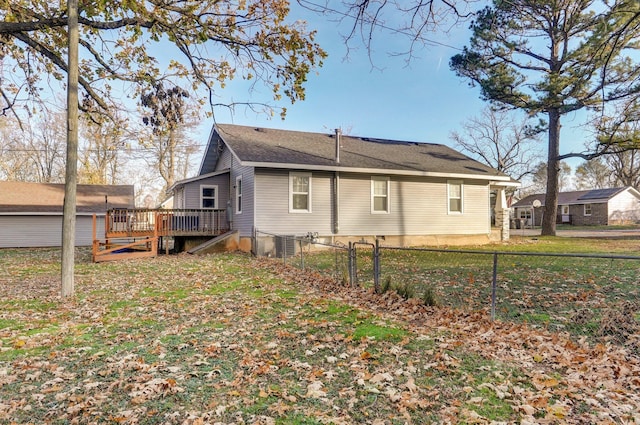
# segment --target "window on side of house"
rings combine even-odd
[[[242,183],[242,175],[240,175],[236,177],[235,191],[236,195],[236,214],[241,214],[242,212],[242,197],[243,195],[242,190],[243,190]]]
[[[532,215],[531,209],[525,208],[527,209],[521,209],[519,210],[520,216],[519,218],[522,219],[531,219]]]
[[[218,185],[200,185],[200,207],[203,209],[214,209],[218,208],[218,204],[217,200],[218,194]]]
[[[447,182],[448,192],[448,214],[463,214],[463,185],[462,181],[457,181],[451,180]]]
[[[592,204],[584,204],[584,215],[587,216],[591,216],[592,214]]]
[[[389,213],[389,191],[390,181],[389,177],[377,176],[372,176],[371,181],[371,214]]]
[[[311,173],[297,172],[290,172],[289,177],[289,211],[293,213],[308,213],[312,212],[312,182]]]

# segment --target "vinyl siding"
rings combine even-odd
[[[490,233],[489,202],[489,186],[487,181],[481,182],[463,181],[463,214],[448,214],[447,180],[391,176],[389,187],[389,213],[371,213],[371,177],[352,173],[340,173],[339,222],[339,235],[355,236],[378,235],[469,235],[486,234]],[[290,213],[288,208],[289,196],[289,172],[259,169],[256,173],[256,226],[258,230],[280,234],[293,234],[300,235],[315,231],[322,235],[332,235],[332,191],[333,173],[312,172],[312,213]]]
[[[225,170],[226,169],[230,169],[232,165],[233,160],[233,156],[230,150],[225,145],[221,154],[218,162],[216,165],[215,171]]]
[[[640,202],[637,197],[632,194],[629,190],[625,190],[611,199],[608,204],[608,218],[609,224],[613,224],[627,222],[636,222],[640,220]]]
[[[43,215],[2,215],[0,219],[0,248],[37,247],[59,247],[61,243],[62,215],[47,216]],[[76,246],[91,246],[93,239],[93,221],[92,216],[76,216]],[[97,219],[97,239],[104,239],[104,217],[100,215]]]
[[[174,192],[174,197],[173,208],[178,209],[186,208],[183,206],[186,204],[186,200],[184,196],[185,192],[184,186],[183,188],[182,186],[177,188]]]
[[[389,214],[371,214],[371,176],[365,177],[353,174],[340,174],[340,235],[445,235],[486,234],[490,232],[489,205],[489,193],[488,182],[475,182],[463,181],[463,214],[448,214],[447,179],[432,179],[390,176],[389,205]]]
[[[250,237],[253,233],[255,211],[254,204],[255,184],[254,167],[243,167],[239,165],[235,165],[231,167],[231,173],[232,195],[231,199],[233,207],[233,229],[238,230],[241,237]],[[236,195],[235,191],[236,177],[242,175],[242,212],[239,214],[236,213]]]
[[[279,234],[305,235],[309,232],[317,232],[321,235],[330,235],[332,226],[332,203],[331,199],[332,173],[324,172],[313,172],[311,180],[312,213],[289,213],[289,171],[280,170],[255,169],[255,188],[256,230]]]
[[[200,209],[200,186],[205,185],[218,185],[217,204],[217,209],[225,209],[227,206],[227,201],[229,198],[229,175],[227,174],[220,175],[188,183],[184,185],[184,191],[181,195],[184,197],[185,203],[177,208],[196,209]]]

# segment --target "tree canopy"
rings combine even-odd
[[[201,97],[216,106],[216,90],[222,88],[228,80],[238,77],[267,85],[272,90],[275,101],[285,97],[293,101],[304,99],[304,84],[310,71],[320,66],[326,54],[314,41],[314,31],[308,31],[302,22],[289,23],[285,20],[289,11],[287,0],[248,0],[230,1],[208,0],[127,1],[109,2],[89,0],[79,4],[80,52],[79,81],[82,110],[106,112],[114,105],[112,94],[126,86],[129,97],[137,98],[157,81],[169,78],[187,80],[182,86],[194,91],[203,90]],[[40,100],[42,87],[54,80],[63,81],[68,70],[66,57],[67,43],[67,17],[66,2],[56,3],[45,0],[5,0],[0,3],[0,53],[4,59],[0,74],[0,110],[6,112],[22,102]]]
[[[152,0],[111,2],[94,0],[53,3],[46,0],[0,0],[0,58],[0,109],[5,115],[9,110],[19,119],[18,106],[44,100],[40,90],[57,82],[62,86],[67,76],[67,143],[62,235],[62,297],[73,295],[73,279],[78,138],[78,108],[89,114],[97,113],[111,115],[123,106],[112,95],[124,93],[131,98],[138,99],[155,88],[163,80],[187,80],[191,92],[204,91],[213,109],[217,89],[236,76],[263,83],[271,88],[275,101],[285,96],[292,102],[304,99],[304,85],[307,75],[314,67],[321,66],[325,53],[314,41],[314,32],[308,32],[302,22],[286,23],[289,5],[287,0]]]
[[[555,219],[557,207],[561,116],[586,108],[603,113],[611,104],[633,102],[640,91],[640,69],[632,54],[640,45],[640,2],[629,0],[604,1],[592,0],[515,0],[506,2],[495,0],[492,6],[488,6],[477,14],[471,25],[472,34],[470,45],[451,59],[450,66],[460,76],[469,80],[471,84],[479,86],[482,98],[498,106],[521,109],[532,116],[543,114],[548,120],[548,177],[542,234],[555,235]]]
[[[487,106],[479,115],[471,118],[462,124],[463,130],[462,134],[456,131],[451,132],[450,137],[462,151],[468,152],[473,157],[490,166],[519,180],[533,173],[535,165],[540,159],[540,148],[536,145],[539,141],[539,129],[530,123],[526,118],[518,120],[514,115],[504,111],[497,111]]]
[[[461,1],[441,0],[344,0],[335,3],[321,2],[314,0],[296,0],[301,6],[325,15],[337,16],[339,20],[348,23],[348,30],[344,37],[348,48],[352,43],[363,43],[367,49],[371,53],[376,34],[382,30],[387,33],[397,34],[407,38],[409,42],[405,51],[392,53],[396,54],[404,54],[411,58],[415,50],[424,46],[433,44],[433,34],[435,30],[446,31],[457,23],[472,17],[477,5],[484,0],[465,0]]]

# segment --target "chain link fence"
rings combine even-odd
[[[353,268],[349,265],[350,249],[349,245],[327,243],[317,240],[313,233],[302,237],[291,235],[281,235],[255,230],[253,241],[253,253],[257,256],[277,259],[286,264],[305,270],[312,270],[334,279],[341,284],[349,284],[353,281],[350,272]]]
[[[423,299],[427,304],[447,306],[462,310],[485,311],[493,319],[523,322],[554,331],[565,331],[574,335],[622,343],[639,344],[640,318],[640,257],[619,255],[573,254],[416,249],[393,247],[380,247],[381,289],[396,288],[409,292],[408,296]]]
[[[543,327],[552,331],[568,332],[574,336],[631,345],[640,353],[640,257],[620,255],[575,254],[483,251],[390,247],[364,241],[353,242],[348,245],[330,245],[317,242],[312,235],[300,238],[256,232],[256,255],[276,257],[295,267],[314,270],[333,277],[340,283],[374,287],[377,292],[394,291],[406,298],[418,298],[428,305],[449,307],[464,311],[483,311],[494,320],[525,322],[534,327]]]

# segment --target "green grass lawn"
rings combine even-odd
[[[380,256],[380,287],[399,290],[403,295],[454,308],[471,311],[483,311],[487,315],[491,315],[494,252],[497,252],[495,317],[500,320],[522,322],[559,331],[567,331],[577,337],[586,336],[595,341],[626,344],[640,323],[640,241],[628,239],[569,238],[564,237],[517,237],[506,243],[436,250],[400,249],[382,248]],[[336,275],[336,270],[346,270],[346,252],[318,252],[304,257],[305,267]],[[373,283],[372,249],[360,245],[357,250],[357,284],[371,287]],[[621,256],[638,258],[597,258],[588,256]],[[557,254],[570,256],[549,256],[545,254]],[[301,266],[291,258],[290,263]]]
[[[111,423],[116,424],[354,424],[506,423],[531,422],[561,423],[568,418],[592,423],[605,415],[630,423],[640,406],[637,396],[640,385],[633,375],[639,359],[615,346],[592,346],[543,329],[487,321],[482,315],[445,307],[429,308],[387,293],[380,296],[365,288],[350,288],[314,274],[283,266],[280,262],[255,259],[247,255],[170,256],[113,263],[93,264],[87,251],[78,251],[75,298],[61,300],[59,250],[36,250],[0,250],[0,423],[25,424]],[[449,279],[470,280],[468,269]],[[405,277],[426,271],[407,269]],[[606,387],[599,386],[603,375],[609,376]],[[457,289],[463,299],[467,290]]]

